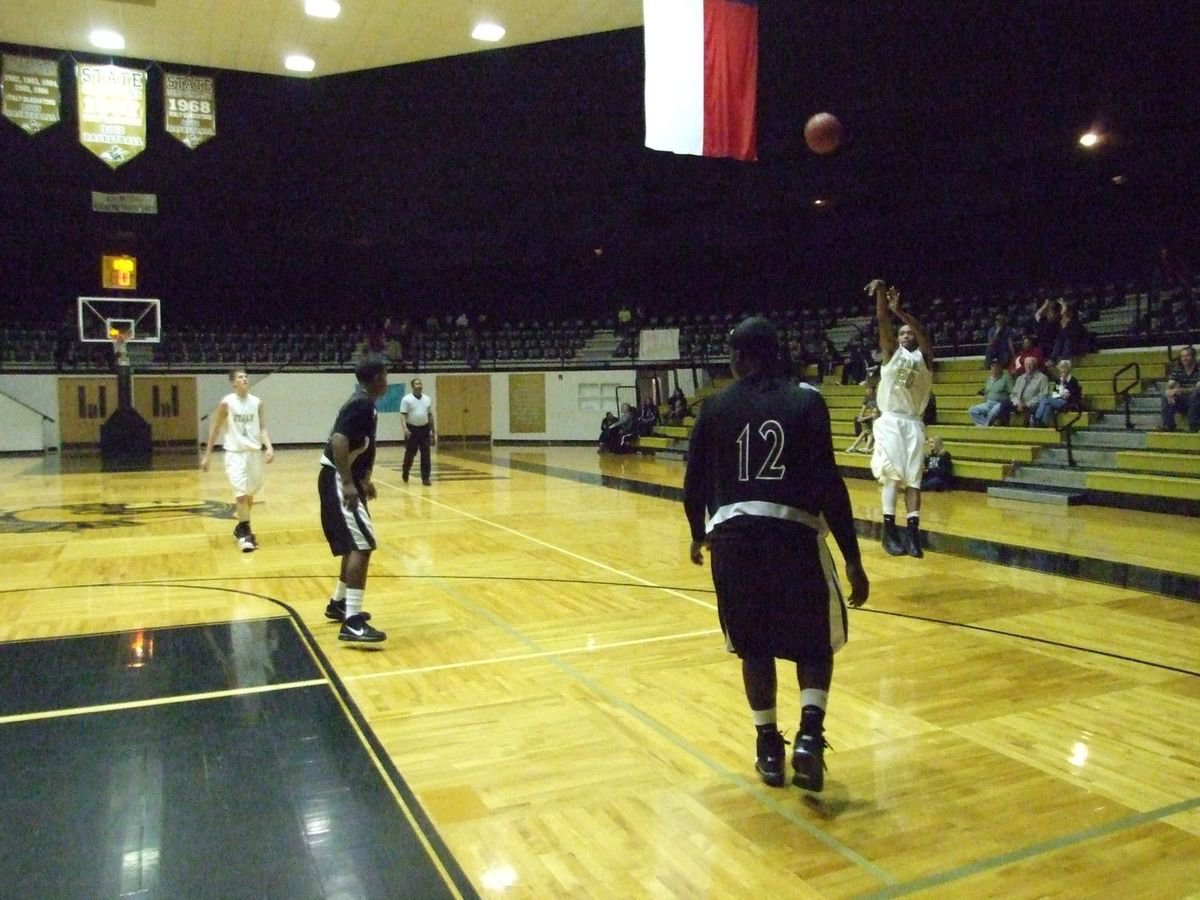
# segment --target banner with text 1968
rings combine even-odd
[[[210,77],[163,73],[165,130],[192,150],[216,134],[216,123],[214,79]]]
[[[146,91],[147,75],[146,71],[109,65],[76,64],[80,141],[90,151],[114,169],[140,154],[146,148]]]
[[[61,96],[58,65],[56,61],[3,54],[2,70],[3,115],[31,135],[60,122],[60,104]]]

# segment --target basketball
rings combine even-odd
[[[841,142],[842,136],[842,125],[836,117],[829,113],[821,112],[811,117],[806,124],[804,130],[805,142],[813,152],[824,155],[832,152],[837,149]]]

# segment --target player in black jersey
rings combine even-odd
[[[321,459],[318,481],[322,525],[332,553],[342,559],[336,591],[326,608],[326,617],[341,623],[339,640],[360,643],[376,643],[384,641],[387,635],[369,624],[370,615],[362,608],[370,556],[376,547],[376,538],[367,503],[376,498],[376,490],[371,479],[376,449],[377,412],[375,403],[387,390],[387,372],[384,363],[371,357],[356,367],[357,389],[340,409]]]
[[[709,546],[720,621],[728,649],[742,658],[743,681],[758,734],[756,768],[765,784],[780,787],[784,781],[785,740],[776,723],[776,658],[796,662],[802,711],[793,751],[793,784],[815,792],[823,788],[823,725],[835,653],[847,640],[847,617],[839,580],[824,538],[831,531],[844,558],[851,589],[847,603],[854,608],[867,601],[870,584],[862,566],[848,492],[834,460],[828,410],[819,392],[791,380],[775,328],[767,319],[752,317],[739,324],[730,334],[731,364],[737,381],[704,401],[692,432],[683,497],[692,537],[690,557],[698,565],[703,563],[702,546]]]

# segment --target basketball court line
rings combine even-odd
[[[214,699],[244,696],[330,684],[326,677],[299,681],[171,696],[63,709],[48,710],[0,716],[0,725],[15,723],[77,716],[133,709],[147,708]]]
[[[479,659],[450,663],[375,672],[352,676],[345,676],[343,680],[353,682],[403,675],[414,675],[440,671],[501,664],[547,658],[558,655],[574,655],[677,640],[684,640],[696,637],[710,637],[721,633],[719,628],[606,643],[591,643],[585,646]]]
[[[1064,835],[962,866],[949,869],[865,895],[870,900],[903,896],[948,884],[1050,853],[1066,849],[1145,824],[1159,821],[1200,807],[1200,796],[1153,810],[1124,817],[1070,834]]]

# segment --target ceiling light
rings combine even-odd
[[[290,71],[306,73],[314,71],[315,65],[315,61],[306,56],[295,54],[285,58],[285,68]]]
[[[122,50],[126,48],[125,40],[122,35],[114,31],[103,29],[99,29],[91,32],[89,39],[94,46],[101,49],[110,50]]]
[[[471,35],[474,39],[489,42],[496,42],[503,38],[506,32],[503,27],[493,23],[479,23],[474,28]]]
[[[341,4],[336,0],[305,0],[305,12],[309,15],[314,17],[332,19],[337,18],[341,11]]]
[[[1095,131],[1089,131],[1079,136],[1079,144],[1087,149],[1095,146],[1100,142],[1100,137]]]

